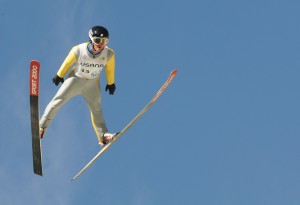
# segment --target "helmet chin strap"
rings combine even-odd
[[[92,45],[93,48],[93,50],[97,50],[94,48],[98,46],[95,44]],[[103,48],[99,52],[101,52],[104,49],[104,45]],[[96,46],[94,47],[94,46]],[[98,52],[98,51],[97,52]]]
[[[96,51],[94,48],[94,47],[93,43],[89,43],[87,48],[90,53],[95,56],[96,54],[97,56],[100,52],[101,54],[101,52],[103,49],[99,51]]]

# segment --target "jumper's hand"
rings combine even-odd
[[[114,83],[110,85],[107,84],[105,90],[106,92],[109,91],[109,94],[112,95],[113,95],[116,89],[116,87]]]
[[[60,82],[63,83],[64,81],[65,80],[57,75],[52,79],[52,80],[55,85],[58,86]]]

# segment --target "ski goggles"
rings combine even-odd
[[[102,44],[106,45],[108,43],[109,39],[108,38],[98,37],[91,37],[91,39],[94,44],[99,44],[97,45]]]

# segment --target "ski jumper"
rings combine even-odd
[[[82,95],[87,103],[91,113],[91,117],[92,125],[100,142],[104,133],[108,132],[102,113],[101,102],[100,77],[101,72],[104,68],[106,77],[107,84],[110,85],[114,83],[115,57],[113,49],[106,46],[104,48],[99,54],[95,55],[89,51],[90,44],[87,42],[73,47],[61,66],[57,73],[58,76],[62,78],[69,72],[68,76],[54,97],[47,106],[40,121],[40,128],[47,129],[58,111],[68,100],[77,95]],[[75,64],[75,67],[71,67]]]

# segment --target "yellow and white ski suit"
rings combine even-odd
[[[102,70],[105,69],[106,80],[108,85],[115,83],[115,59],[114,50],[106,46],[99,54],[95,55],[88,50],[88,46],[92,46],[87,42],[73,47],[64,61],[57,73],[58,76],[62,78],[69,72],[67,77],[54,97],[47,106],[40,121],[40,128],[47,129],[58,111],[68,100],[77,95],[82,95],[86,101],[91,112],[91,118],[93,126],[99,141],[101,141],[103,134],[108,131],[102,114],[101,103],[100,76]]]

